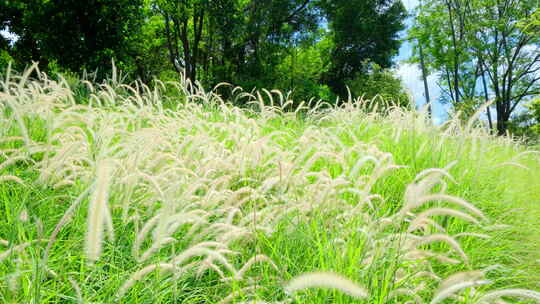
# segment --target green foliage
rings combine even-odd
[[[518,131],[523,135],[526,136],[533,141],[540,143],[540,98],[536,98],[529,102],[526,106],[526,111],[524,115],[522,115],[522,120],[523,124],[519,125]]]
[[[294,44],[290,42],[296,39],[302,40],[306,36],[310,36],[317,27],[317,12],[312,8],[311,1],[289,0],[269,1],[271,0],[253,1],[223,0],[211,1],[185,1],[157,0],[156,11],[162,18],[165,25],[165,35],[171,66],[178,70],[185,70],[187,76],[193,80],[202,80],[209,86],[224,81],[249,87],[273,86],[277,78],[273,68],[280,63],[281,59]]]
[[[417,41],[423,46],[427,71],[441,71],[440,85],[445,88],[441,97],[443,102],[450,102],[455,105],[465,99],[469,100],[475,96],[478,76],[478,65],[473,63],[474,53],[470,49],[470,41],[467,36],[471,21],[464,11],[468,0],[429,1],[423,1],[418,11],[414,26],[409,32],[409,38]],[[415,45],[415,53],[412,59],[413,62],[419,62],[418,45]]]
[[[533,132],[540,136],[540,98],[537,98],[531,102],[528,106],[530,112],[533,119],[535,123],[533,127],[532,128]]]
[[[523,109],[518,113],[513,116],[511,121],[509,122],[508,129],[511,135],[523,139],[528,145],[533,146],[540,143],[540,98],[536,98],[529,101],[525,104]]]
[[[223,81],[239,85],[248,90],[265,87],[292,90],[294,95],[300,99],[319,98],[334,99],[334,93],[346,98],[345,80],[354,78],[360,70],[359,60],[370,59],[385,67],[390,66],[392,57],[399,47],[398,33],[403,27],[404,9],[400,1],[368,1],[340,2],[299,0],[261,1],[187,1],[181,2],[166,0],[156,1],[159,13],[165,20],[165,29],[171,64],[178,70],[184,69],[189,78],[199,80],[210,86]],[[352,26],[348,20],[356,20]],[[329,31],[323,29],[330,25]]]
[[[10,55],[6,50],[0,49],[0,74],[3,74],[7,68],[10,63],[13,63],[13,59]]]
[[[149,5],[146,5],[144,11],[145,21],[141,28],[140,35],[131,38],[134,50],[136,51],[132,61],[134,66],[126,71],[133,70],[133,74],[147,84],[155,77],[165,80],[177,80],[178,75],[174,71],[169,62],[168,52],[164,35],[164,25],[162,19],[159,15],[154,15]],[[165,76],[170,75],[174,74],[174,76]]]
[[[388,69],[384,69],[375,63],[370,64],[366,63],[369,73],[359,73],[356,78],[355,78],[346,82],[353,96],[363,96],[364,99],[373,101],[382,100],[396,106],[407,107],[411,107],[411,99],[404,87],[400,78],[396,77],[392,71]]]
[[[103,70],[110,66],[111,58],[115,58],[119,66],[129,71],[134,50],[130,40],[138,35],[143,21],[142,10],[142,0],[95,0],[82,2],[77,0],[58,1],[32,0],[23,0],[19,1],[3,1],[0,5],[0,10],[6,10],[10,12],[2,21],[9,26],[9,30],[20,36],[12,48],[11,53],[19,62],[40,61],[44,67],[48,67],[48,62],[54,60],[62,67],[79,73],[84,69],[92,71],[98,69],[101,75],[105,75],[107,71]]]
[[[332,89],[335,93],[341,96],[346,96],[345,82],[354,78],[359,73],[365,72],[364,61],[368,60],[375,63],[384,68],[390,67],[392,63],[392,57],[397,54],[400,44],[399,34],[404,28],[403,20],[406,16],[406,11],[401,1],[387,0],[321,0],[321,7],[328,21],[334,43],[331,56],[331,67],[325,75],[324,80]]]
[[[525,32],[533,34],[537,34],[540,33],[540,8],[537,8],[535,11],[529,18],[522,20],[517,24],[521,27],[522,27]]]
[[[346,82],[370,72],[361,64],[366,59],[386,68],[390,67],[400,44],[398,34],[403,28],[405,10],[400,0],[358,0],[352,1],[300,0],[98,0],[84,1],[11,0],[0,2],[0,26],[19,36],[12,46],[4,38],[0,39],[0,47],[19,64],[38,60],[42,69],[54,73],[97,71],[97,78],[102,79],[109,74],[112,58],[118,68],[128,74],[131,80],[138,79],[149,85],[155,76],[161,79],[176,80],[184,76],[209,88],[223,82],[243,87],[247,91],[257,88],[279,88],[285,91],[291,90],[295,100],[307,100],[313,97],[333,101],[336,97],[347,98]]]
[[[282,61],[276,66],[277,74],[277,81],[275,86],[286,91],[292,91],[292,97],[297,103],[301,101],[306,101],[313,97],[329,101],[335,100],[335,96],[327,85],[321,83],[321,79],[324,73],[328,71],[329,65],[328,61],[333,43],[328,35],[323,34],[323,36],[319,41],[312,45],[309,44],[291,48],[288,55],[284,57]]]
[[[440,84],[443,89],[442,98],[458,108],[459,103],[482,99],[493,99],[496,112],[496,125],[498,134],[505,134],[511,119],[519,116],[513,114],[520,104],[540,92],[540,78],[537,73],[540,68],[540,36],[537,32],[538,1],[534,0],[515,1],[511,0],[425,0],[419,8],[415,25],[409,34],[410,38],[418,41],[423,47],[428,67],[432,72],[439,72]],[[416,55],[412,61],[420,61]]]

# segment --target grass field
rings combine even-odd
[[[290,111],[287,97],[276,91],[247,94],[236,88],[230,100],[246,99],[250,105],[241,109],[188,82],[162,85],[177,90],[178,99],[164,98],[159,89],[119,84],[115,76],[105,85],[87,83],[91,96],[82,105],[65,81],[54,81],[33,70],[4,78],[0,95],[0,303],[446,303],[540,303],[540,153],[509,139],[489,135],[473,117],[467,124],[455,119],[434,127],[423,112],[390,108],[385,111],[366,111],[363,100],[352,100],[339,107],[320,106]]]

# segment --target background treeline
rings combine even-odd
[[[333,102],[338,97],[345,100],[350,93],[370,99],[377,95],[405,106],[412,104],[401,81],[391,69],[402,40],[407,39],[413,48],[412,62],[422,66],[427,100],[431,102],[426,77],[435,74],[442,93],[438,98],[466,120],[489,100],[493,104],[485,109],[485,122],[495,134],[511,133],[531,137],[540,137],[540,42],[540,16],[538,0],[421,0],[415,11],[408,15],[401,0],[85,0],[0,0],[0,29],[6,29],[18,38],[10,40],[0,35],[0,71],[4,71],[9,61],[13,62],[15,69],[20,70],[33,61],[39,61],[41,69],[53,75],[58,72],[78,78],[85,71],[92,72],[97,82],[110,76],[111,58],[130,80],[138,80],[151,85],[154,77],[164,80],[176,80],[182,73],[207,88],[226,82],[243,88],[247,91],[257,88],[277,88],[283,91],[292,91],[291,98],[298,102],[315,98]],[[410,22],[409,27],[404,27],[408,17]]]
[[[97,78],[107,77],[111,64],[111,58],[115,59],[116,65],[132,79],[139,79],[149,84],[154,76],[166,81],[176,79],[183,70],[187,77],[209,87],[224,81],[248,89],[256,88],[278,88],[285,91],[293,90],[293,99],[304,100],[314,97],[332,101],[338,96],[347,98],[347,85],[355,90],[354,95],[368,94],[368,99],[383,91],[388,98],[408,104],[409,99],[399,80],[389,70],[400,45],[400,32],[404,29],[405,9],[401,1],[389,0],[140,0],[51,0],[7,0],[0,6],[0,23],[19,38],[12,44],[6,39],[0,40],[2,50],[0,64],[6,65],[8,60],[14,60],[20,68],[32,61],[39,61],[41,69],[65,72],[98,71]]]

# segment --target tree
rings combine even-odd
[[[157,7],[164,20],[171,62],[179,72],[184,71],[191,80],[203,80],[208,84],[224,81],[250,88],[267,86],[294,89],[302,97],[307,91],[316,92],[327,84],[334,92],[346,97],[345,86],[346,80],[355,78],[363,69],[362,61],[368,59],[384,67],[390,67],[400,44],[398,34],[402,30],[405,11],[401,1],[391,0],[348,1],[306,0],[217,0],[213,1],[193,0],[174,1],[170,0],[156,0]],[[332,42],[332,51],[320,61],[314,48],[323,38]],[[318,63],[321,69],[302,69],[297,63],[299,59],[308,67]],[[321,27],[329,27],[328,34],[321,36]],[[303,83],[310,89],[300,89],[301,79],[309,81]],[[288,72],[284,72],[285,66],[290,66]],[[308,70],[313,73],[306,76]]]
[[[165,0],[156,0],[158,10],[164,19],[167,41],[171,62],[179,72],[185,71],[188,78],[197,80],[198,71],[203,71],[206,79],[211,74],[218,76],[221,80],[233,82],[243,82],[274,74],[268,72],[277,64],[294,35],[301,37],[301,31],[309,32],[315,30],[317,26],[316,14],[310,7],[311,0],[264,0],[252,1],[230,0],[185,0],[181,1]]]
[[[208,88],[225,81],[249,90],[265,87],[292,90],[295,98],[308,100],[311,96],[334,100],[335,94],[347,97],[346,82],[373,72],[361,63],[366,59],[384,68],[390,67],[400,45],[398,34],[403,27],[404,8],[400,0],[336,0],[89,0],[80,3],[76,0],[7,0],[0,3],[0,25],[20,36],[15,45],[10,46],[0,38],[1,62],[7,62],[9,55],[19,62],[40,61],[43,68],[66,69],[75,72],[100,68],[104,77],[112,57],[120,69],[148,83],[156,76],[176,77],[182,73]]]
[[[400,78],[396,77],[390,70],[381,68],[380,66],[374,63],[365,63],[368,73],[360,73],[353,79],[346,82],[353,96],[362,96],[364,100],[370,100],[370,103],[377,103],[377,97],[382,98],[386,102],[394,106],[409,107],[411,106],[409,95],[405,89]]]
[[[528,0],[517,1],[511,0],[485,0],[473,3],[471,19],[477,21],[471,24],[471,33],[473,33],[473,41],[472,45],[478,55],[479,62],[489,79],[495,99],[497,114],[497,129],[499,134],[504,134],[512,114],[520,103],[529,97],[540,93],[540,43],[540,36],[523,30],[518,24],[524,20],[528,20],[536,7],[536,1]]]
[[[288,55],[284,57],[280,64],[276,65],[277,77],[276,87],[288,91],[292,91],[291,98],[298,103],[309,100],[311,98],[319,98],[328,101],[335,100],[335,95],[331,92],[329,87],[321,82],[322,75],[327,72],[330,64],[329,58],[333,47],[333,42],[329,36],[325,31],[321,31],[321,36],[316,38],[317,42],[301,44],[295,47],[290,47]]]
[[[0,5],[0,11],[10,12],[8,16],[2,16],[3,25],[19,37],[12,48],[11,53],[19,62],[39,61],[45,69],[49,61],[55,61],[62,67],[77,72],[83,69],[91,70],[111,66],[111,58],[115,57],[118,64],[122,67],[133,59],[130,56],[132,44],[128,43],[130,37],[137,36],[143,20],[141,12],[144,0],[90,0],[86,1],[70,0],[19,0],[17,1],[3,1]]]
[[[243,10],[246,17],[241,25],[239,32],[243,33],[235,46],[236,54],[233,58],[233,64],[237,67],[236,78],[249,86],[257,86],[272,85],[279,81],[278,76],[275,72],[275,67],[289,54],[291,49],[296,47],[302,42],[317,34],[319,17],[315,0],[251,0]]]
[[[487,100],[488,95],[492,95],[495,102],[497,134],[505,134],[510,120],[518,105],[539,92],[540,73],[540,36],[525,30],[520,24],[529,19],[537,7],[536,0],[448,0],[440,1],[430,0],[420,7],[416,26],[411,33],[423,43],[433,70],[441,72],[441,86],[446,88],[449,96],[454,105],[464,102],[470,102],[483,94]],[[479,90],[479,82],[483,87],[483,92]]]
[[[13,59],[5,49],[0,49],[0,75],[3,74],[9,65],[9,64],[13,62]]]
[[[518,26],[522,28],[525,32],[532,34],[536,34],[540,33],[540,8],[537,8],[533,14],[531,15],[529,19],[523,20],[522,21],[518,23]]]
[[[130,46],[127,55],[131,58],[130,62],[132,66],[129,68],[137,78],[141,80],[145,83],[150,83],[153,78],[157,77],[164,80],[171,80],[170,75],[174,75],[174,79],[176,79],[176,74],[173,67],[169,63],[168,50],[165,35],[165,28],[161,16],[157,15],[152,6],[152,0],[145,0],[144,7],[142,11],[143,21],[140,29],[137,34],[127,37],[127,44]]]
[[[528,102],[524,105],[525,110],[518,113],[519,114],[514,115],[513,119],[509,122],[508,127],[509,132],[514,136],[519,137],[526,140],[529,144],[540,143],[540,98],[536,98]]]
[[[170,61],[178,72],[185,71],[187,77],[194,81],[196,80],[198,63],[200,59],[200,44],[202,40],[202,36],[205,23],[205,17],[209,8],[209,1],[203,0],[165,1],[157,1],[158,8],[164,19],[165,28],[165,32]]]
[[[540,138],[540,98],[537,98],[530,102],[528,106],[531,117],[533,121],[532,123],[531,130],[536,136],[538,138]]]
[[[420,62],[420,47],[427,63],[427,69],[439,71],[444,101],[449,101],[455,105],[465,100],[470,100],[476,96],[477,80],[480,75],[478,67],[473,61],[473,55],[468,48],[467,7],[469,0],[445,0],[441,1],[433,0],[423,2],[419,9],[415,24],[409,33],[410,39],[417,39],[419,44],[415,46],[415,56],[412,61]]]
[[[334,46],[331,57],[331,66],[329,72],[324,76],[324,80],[339,96],[346,96],[346,81],[354,78],[359,73],[366,73],[364,62],[368,60],[386,69],[392,65],[392,57],[397,54],[400,44],[399,34],[404,28],[404,20],[406,16],[406,11],[401,1],[387,0],[322,0],[320,5],[327,19],[329,28],[332,32]]]

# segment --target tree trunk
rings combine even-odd
[[[431,119],[432,116],[432,107],[430,102],[430,98],[428,85],[427,78],[427,74],[424,61],[423,50],[422,46],[419,41],[419,50],[420,62],[422,71],[422,75],[424,86],[425,93],[426,103],[428,107],[428,114]]]
[[[451,31],[452,43],[454,52],[453,65],[453,70],[452,74],[453,78],[453,87],[455,99],[454,100],[455,104],[460,102],[459,87],[459,80],[458,76],[459,70],[459,61],[458,44],[456,34],[456,30],[454,24],[454,18],[453,13],[452,6],[449,0],[446,1],[446,3],[449,15],[449,22]]]
[[[481,61],[480,63],[481,75],[483,86],[484,94],[485,98],[485,102],[488,103],[489,101],[487,84],[486,84],[484,68],[483,67],[483,62]],[[488,120],[490,134],[493,130],[493,125],[490,108],[489,105],[486,109]]]
[[[505,110],[505,101],[498,101],[497,120],[497,135],[502,136],[506,135],[508,128],[508,124],[510,116],[509,112]]]

